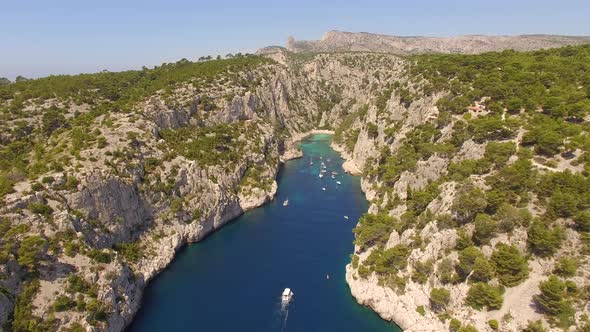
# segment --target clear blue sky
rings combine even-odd
[[[0,9],[0,75],[13,79],[17,74],[32,77],[61,73],[95,72],[103,69],[118,70],[151,66],[184,58],[194,59],[202,55],[224,54],[228,52],[250,52],[267,45],[284,45],[287,37],[292,34],[296,39],[318,39],[327,30],[361,31],[387,34],[445,36],[463,34],[513,34],[534,33],[590,35],[590,0],[500,0],[488,1],[466,0],[368,0],[346,1],[315,0],[283,1],[279,0],[263,1],[211,0],[207,1],[99,0],[35,0],[3,0]]]

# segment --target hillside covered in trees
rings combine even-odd
[[[376,124],[391,121],[379,105],[381,100],[410,106],[425,96],[441,94],[435,103],[438,112],[426,122],[412,128],[404,128],[403,120],[393,120],[396,131],[389,132],[390,125],[384,124],[383,131],[367,126],[368,137],[372,129],[381,151],[365,164],[364,175],[372,184],[374,197],[371,212],[361,219],[356,230],[356,253],[353,257],[354,278],[373,280],[399,294],[420,290],[430,295],[426,306],[417,306],[418,315],[450,319],[451,330],[473,330],[473,316],[490,318],[486,325],[479,321],[478,328],[514,330],[510,323],[520,311],[511,307],[518,303],[533,307],[528,331],[542,331],[540,318],[553,327],[566,330],[588,328],[590,230],[588,226],[590,203],[590,137],[589,133],[590,91],[590,46],[580,46],[523,53],[510,51],[477,55],[421,55],[408,58],[408,81],[391,87],[385,92],[392,98],[377,96]],[[489,312],[484,317],[469,310]],[[524,294],[535,294],[523,301]],[[423,310],[429,306],[431,314]]]
[[[562,48],[527,52],[503,51],[475,55],[429,54],[401,57],[388,54],[355,52],[305,54],[276,49],[263,56],[245,56],[197,62],[185,60],[136,71],[59,76],[0,84],[0,264],[0,321],[8,330],[123,330],[137,311],[144,285],[171,261],[177,249],[186,243],[195,242],[249,208],[262,204],[274,196],[279,158],[293,151],[295,138],[317,128],[334,130],[334,145],[353,168],[362,172],[364,190],[372,206],[355,227],[355,249],[346,273],[354,298],[406,329],[429,328],[434,331],[528,331],[588,329],[590,281],[590,46],[570,46]]]

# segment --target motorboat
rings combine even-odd
[[[287,199],[283,202],[283,206],[288,206],[289,202],[289,200]]]
[[[287,303],[290,302],[294,294],[291,290],[290,288],[285,288],[282,294],[282,301],[283,303]]]

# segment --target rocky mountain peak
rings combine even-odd
[[[363,51],[390,53],[401,55],[428,53],[454,53],[473,54],[510,49],[524,51],[552,48],[570,45],[576,45],[590,43],[590,37],[582,36],[542,35],[543,34],[531,35],[497,36],[479,35],[469,35],[445,37],[413,36],[398,36],[360,32],[347,32],[335,30],[330,30],[325,33],[320,40],[297,41],[293,37],[289,37],[287,43],[287,49],[294,52],[330,52]]]

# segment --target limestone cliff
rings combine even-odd
[[[348,52],[355,51],[391,53],[401,55],[424,53],[466,53],[470,54],[511,49],[519,51],[524,51],[557,47],[568,45],[576,45],[590,42],[589,37],[575,36],[543,35],[488,36],[482,35],[470,35],[449,37],[399,36],[384,35],[360,32],[327,31],[320,40],[300,41],[290,37],[287,43],[287,49],[294,52]]]

